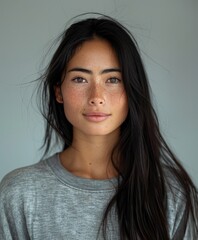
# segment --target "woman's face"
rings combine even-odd
[[[104,40],[96,38],[85,42],[77,49],[74,55],[69,62],[67,66],[66,73],[61,86],[56,88],[55,92],[57,101],[62,104],[63,104],[65,115],[68,120],[73,126],[73,134],[79,133],[92,136],[105,135],[115,133],[115,131],[119,131],[121,125],[126,118],[128,111],[127,99],[123,83],[122,75],[118,59],[115,52],[109,43]]]

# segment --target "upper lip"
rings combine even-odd
[[[100,112],[86,112],[88,113],[83,113],[84,116],[102,116],[100,117],[105,116],[110,116],[111,114]]]

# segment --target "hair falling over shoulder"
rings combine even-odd
[[[62,34],[60,43],[52,58],[46,71],[41,77],[41,86],[39,90],[41,94],[42,109],[42,113],[46,121],[46,126],[43,146],[47,154],[52,144],[52,139],[53,133],[63,144],[63,150],[71,145],[72,139],[72,127],[64,115],[63,106],[57,103],[54,92],[54,88],[57,84],[61,84],[61,80],[68,62],[72,57],[76,50],[83,42],[91,39],[96,36],[108,41],[114,49],[117,54],[121,67],[125,89],[127,96],[129,109],[127,118],[121,127],[121,133],[120,140],[112,153],[112,161],[119,174],[118,185],[116,192],[105,210],[101,225],[105,240],[107,231],[108,217],[112,208],[115,208],[118,218],[120,237],[121,240],[154,240],[184,239],[185,233],[189,223],[191,227],[192,239],[198,239],[198,196],[196,188],[189,176],[170,149],[161,134],[159,128],[158,120],[152,105],[150,94],[149,84],[147,78],[136,41],[128,30],[116,20],[104,15],[99,15],[99,17],[87,18],[74,23]],[[180,232],[180,238],[175,237],[171,238],[169,232],[170,227],[167,218],[167,214],[169,193],[176,196],[179,188],[184,207]]]

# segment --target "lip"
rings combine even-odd
[[[105,120],[111,116],[111,114],[104,113],[100,112],[90,112],[88,113],[84,113],[83,115],[88,121],[95,122],[100,122]]]

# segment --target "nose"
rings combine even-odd
[[[89,103],[89,105],[95,106],[100,105],[104,105],[105,103],[104,94],[103,90],[104,91],[101,86],[95,85],[96,86],[92,86],[92,88],[90,90],[90,96],[88,101]]]
[[[104,104],[104,100],[99,98],[92,98],[94,99],[90,99],[89,102],[90,105],[103,105]]]

